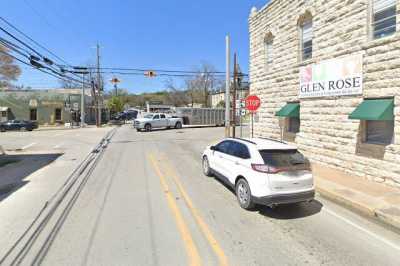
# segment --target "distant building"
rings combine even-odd
[[[225,102],[225,88],[223,87],[211,93],[210,97],[211,99],[211,106],[214,108],[218,106],[221,102]],[[236,99],[245,99],[249,94],[249,83],[247,82],[243,82],[241,86],[236,92]],[[231,88],[231,102],[233,99],[233,91]]]
[[[36,121],[41,125],[51,125],[62,124],[72,122],[80,123],[81,95],[81,89],[54,89],[38,90],[6,90],[0,91],[0,121],[15,120],[29,120]],[[85,96],[85,122],[89,124],[95,123],[95,108],[91,94],[89,90],[87,90]]]

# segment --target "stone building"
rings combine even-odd
[[[9,120],[27,120],[36,121],[41,125],[51,125],[75,122],[80,122],[81,89],[47,89],[45,90],[6,90],[0,91],[0,120],[4,121]],[[95,111],[92,105],[92,98],[89,91],[87,91],[85,96],[86,110],[86,123],[93,123],[95,120]]]
[[[400,14],[400,0],[272,0],[260,10],[253,8],[249,18],[250,46],[250,93],[260,96],[262,103],[255,126],[255,136],[282,138],[287,141],[296,143],[312,160],[314,169],[322,170],[333,175],[357,176],[400,187]]]
[[[222,87],[210,93],[210,97],[211,107],[216,108],[222,101],[224,104],[225,100],[225,86]],[[247,82],[242,82],[240,87],[236,91],[236,99],[245,99],[249,94],[249,83]],[[231,101],[233,98],[233,92],[231,88]]]

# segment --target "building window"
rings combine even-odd
[[[373,16],[372,20],[373,38],[376,39],[382,38],[390,35],[396,32],[396,0],[373,0]]]
[[[265,57],[266,67],[268,68],[269,65],[273,63],[273,41],[271,40],[269,40],[265,42]]]
[[[55,119],[56,121],[60,121],[62,119],[61,114],[61,109],[60,108],[56,108],[55,111]]]
[[[293,133],[298,133],[300,130],[300,119],[296,117],[291,117],[289,118],[288,119],[288,126],[287,131]]]
[[[313,25],[312,20],[308,20],[301,25],[301,54],[302,60],[307,60],[312,58],[313,44]]]
[[[7,117],[7,111],[1,111],[0,115],[1,113],[1,117]]]
[[[365,142],[367,143],[383,145],[388,145],[392,143],[394,132],[394,120],[388,121],[380,121],[368,120],[365,122],[366,127]]]
[[[35,107],[34,109],[30,109],[30,120],[33,121],[37,121],[37,110]]]

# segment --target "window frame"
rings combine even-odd
[[[38,115],[37,108],[33,108],[29,109],[29,117],[31,121],[37,121],[38,119]],[[35,118],[37,119],[32,119],[32,111],[35,111]]]
[[[54,119],[55,117],[55,121],[62,121],[62,108],[55,108],[55,112],[54,115],[55,113]],[[57,119],[57,112],[59,109],[59,118],[61,119]]]
[[[266,70],[268,71],[273,63],[274,63],[274,55],[273,57],[274,51],[274,44],[273,39],[266,39],[264,42],[264,54],[265,52],[264,61]],[[270,49],[267,48],[271,47],[270,48]]]
[[[397,1],[394,2],[394,6],[391,6],[385,9],[375,12],[375,0],[370,0],[370,9],[369,7],[370,13],[369,20],[370,20],[369,24],[369,28],[370,28],[368,36],[370,37],[370,40],[378,40],[386,38],[392,36],[396,33],[398,28],[397,23],[398,25],[397,13],[398,9],[397,5]],[[376,36],[375,31],[375,24],[377,24],[382,21],[390,19],[390,18],[394,18],[394,31],[379,37]],[[394,8],[394,16],[382,19],[380,21],[376,22],[375,21],[375,15],[391,9],[392,8]],[[377,31],[381,31],[391,27],[393,27],[393,25],[379,30]]]
[[[311,18],[309,18],[305,20],[300,24],[300,61],[302,62],[306,61],[311,60],[313,59],[314,33],[314,26],[313,19]],[[311,43],[311,45],[305,48],[305,43],[306,43],[304,36],[304,29],[306,25],[311,24],[311,39],[306,42],[312,42]],[[311,48],[310,55],[309,57],[305,57],[305,52],[304,52],[306,48]]]
[[[287,126],[286,131],[289,133],[296,134],[300,132],[301,122],[300,118],[298,117],[288,117],[287,120]],[[293,125],[290,123],[295,120],[298,120],[298,126],[297,131],[293,130]]]
[[[391,132],[390,131],[391,137],[390,141],[387,141],[387,142],[382,139],[381,139],[378,141],[372,141],[368,139],[369,129],[367,129],[371,126],[371,122],[377,122],[373,120],[364,120],[363,123],[363,132],[364,130],[362,141],[365,144],[376,145],[385,146],[390,145],[394,143],[395,131],[394,133],[395,125],[395,121],[393,120],[384,120],[379,122],[382,122],[391,123],[391,125],[387,125],[392,128],[390,128]]]

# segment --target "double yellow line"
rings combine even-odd
[[[148,158],[160,179],[161,184],[166,196],[169,208],[170,208],[175,218],[176,223],[184,243],[185,248],[190,261],[190,265],[201,265],[201,259],[188,227],[178,207],[174,197],[170,191],[165,176],[161,170],[159,165],[153,154],[149,154]],[[167,159],[163,157],[163,163],[164,161],[167,174],[172,177],[174,182],[178,189],[186,205],[190,211],[200,229],[212,248],[219,261],[219,264],[224,266],[228,265],[228,261],[223,251],[207,225],[201,217],[198,210],[194,206],[192,201],[186,192],[178,176],[169,163],[167,163]]]

